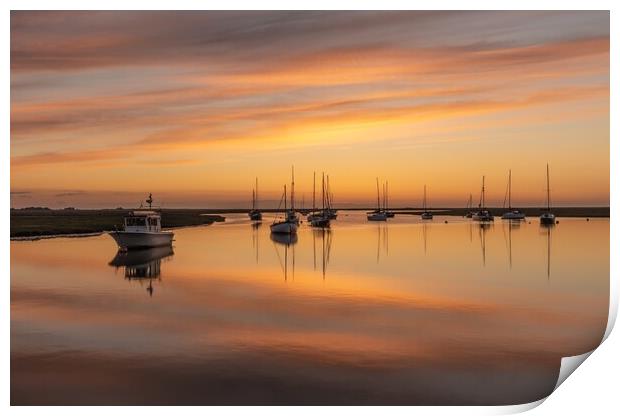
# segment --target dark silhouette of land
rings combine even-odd
[[[40,237],[56,235],[100,233],[106,231],[112,231],[122,226],[122,217],[132,210],[122,209],[111,209],[89,210],[72,208],[68,209],[51,209],[43,207],[31,207],[22,209],[11,209],[10,219],[11,225],[10,234],[11,238],[22,237]],[[162,209],[162,228],[173,228],[211,224],[217,221],[224,221],[225,217],[221,214],[242,213],[247,213],[248,209]],[[610,213],[609,207],[557,207],[552,210],[557,217],[609,217]],[[463,216],[470,210],[466,208],[436,208],[431,211],[438,215]],[[424,212],[422,208],[392,208],[396,215],[418,215]],[[544,208],[519,208],[528,216],[536,217],[544,212]],[[489,208],[493,215],[499,216],[507,210],[502,208]],[[349,211],[373,211],[374,207],[365,208],[345,208]],[[279,212],[275,209],[264,209],[263,212],[270,213]]]
[[[84,234],[100,233],[106,231],[112,231],[123,226],[123,216],[133,210],[117,209],[89,210],[75,209],[65,209],[55,210],[38,207],[21,209],[11,209],[10,221],[11,225],[10,234],[11,238],[18,237],[40,237],[53,235]],[[162,228],[174,228],[188,226],[207,225],[217,221],[224,221],[225,218],[219,215],[205,214],[205,210],[179,209],[162,209]]]

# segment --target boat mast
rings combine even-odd
[[[424,185],[424,190],[423,205],[423,209],[425,213],[426,211],[426,185]]]
[[[252,210],[255,210],[256,206],[255,197],[255,190],[253,190],[252,193]]]
[[[378,177],[376,178],[377,194],[377,211],[378,213],[381,209],[380,202],[380,195],[379,188]]]
[[[385,210],[388,211],[388,181],[386,181],[385,190]]]
[[[513,209],[512,208],[511,203],[511,170],[509,170],[509,183],[508,194],[509,210]]]
[[[313,175],[313,207],[312,205],[313,212],[316,211],[316,203],[315,199],[316,199],[315,193],[316,183],[316,173],[314,170]]]
[[[284,210],[286,213],[287,209],[287,202],[286,189],[286,185],[284,185]]]
[[[292,173],[291,192],[291,210],[294,211],[294,172],[294,166],[292,166]]]
[[[550,179],[549,178],[549,167],[547,163],[547,183],[548,205],[548,209],[550,212],[550,187],[549,183]]]
[[[258,206],[258,179],[256,176],[255,181],[255,194],[254,199],[255,197],[254,203],[254,207],[252,208],[256,209]]]
[[[325,175],[323,172],[322,177],[322,206],[323,212],[325,209]]]
[[[482,181],[481,201],[481,202],[483,210],[485,207],[485,200],[484,195],[485,189],[484,184],[485,180],[485,176],[483,176]]]

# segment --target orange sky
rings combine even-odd
[[[540,205],[544,200],[545,163],[550,163],[553,198],[555,205],[609,205],[609,12],[36,12],[11,12],[11,197],[13,207],[36,205],[98,207],[132,206],[150,191],[168,207],[218,207],[247,205],[255,177],[259,176],[262,204],[273,205],[295,164],[298,196],[311,200],[313,170],[329,172],[337,204],[373,205],[375,198],[375,177],[389,181],[392,205],[419,205],[425,183],[432,206],[464,205],[471,192],[478,199],[481,176],[486,174],[489,205],[502,205],[509,168],[513,173],[513,205]]]

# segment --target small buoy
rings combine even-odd
[[[446,225],[448,222],[446,219],[445,221]]]
[[[589,218],[586,218],[586,221],[589,221]]]
[[[559,220],[556,220],[556,224],[559,224]]]

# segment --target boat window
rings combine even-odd
[[[157,219],[155,218],[149,218],[149,225],[152,226],[157,226]]]
[[[146,225],[145,218],[129,217],[127,218],[126,219],[126,225],[129,226],[144,226]]]

